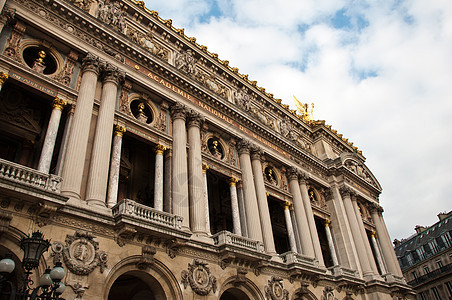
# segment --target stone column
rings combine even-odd
[[[241,180],[237,185],[237,194],[239,209],[239,215],[240,219],[241,229],[242,236],[246,237],[248,236],[246,222],[246,214],[244,201],[243,196],[243,188]]]
[[[114,116],[119,81],[120,82],[124,76],[114,65],[107,63],[103,72],[104,74],[102,92],[96,127],[87,184],[86,201],[90,204],[95,205],[106,206],[106,201],[107,183],[112,139]]]
[[[301,246],[301,253],[307,256],[314,258],[315,254],[311,236],[304,206],[300,190],[299,183],[298,179],[299,175],[297,170],[293,168],[289,168],[288,173],[290,191],[293,197],[293,203],[296,221],[298,226],[300,240]]]
[[[238,181],[239,180],[233,177],[229,179],[230,192],[231,200],[231,205],[233,221],[233,233],[238,235],[242,235],[239,211],[238,199],[236,185]]]
[[[164,158],[164,198],[163,202],[164,204],[164,211],[169,213],[173,213],[172,206],[173,208],[172,201],[172,149],[167,149],[167,151],[165,151]]]
[[[246,215],[246,222],[248,233],[248,237],[255,240],[263,242],[260,218],[258,211],[259,211],[257,201],[252,169],[250,155],[250,144],[247,140],[242,140],[237,143],[239,157],[240,167],[242,171],[242,183],[244,200]]]
[[[251,160],[255,186],[257,198],[262,231],[264,246],[267,253],[272,254],[276,254],[273,236],[270,214],[268,206],[267,196],[264,181],[261,159],[263,152],[257,147],[253,147],[251,153]]]
[[[5,25],[9,22],[14,19],[15,15],[15,9],[9,8],[8,6],[4,6],[6,2],[6,0],[0,0],[0,13],[1,11],[0,18],[0,33],[1,33]],[[0,83],[0,91],[2,85]]]
[[[188,177],[187,166],[187,153],[186,148],[187,144],[186,133],[186,128],[185,124],[187,111],[184,105],[177,103],[171,108],[171,115],[173,122],[173,126],[172,130],[173,136],[172,181],[173,214],[183,217],[182,228],[188,231],[190,230],[189,223]]]
[[[80,199],[80,192],[87,146],[89,133],[91,122],[94,99],[99,72],[101,63],[97,57],[89,53],[82,62],[82,77],[75,110],[69,137],[67,149],[63,167],[62,176],[63,180],[61,186],[62,194],[69,197]]]
[[[334,244],[332,237],[330,228],[329,226],[331,222],[330,220],[325,220],[325,227],[328,244],[329,248],[333,263],[334,266],[336,266],[339,264],[338,261],[335,249]]]
[[[61,176],[63,168],[64,161],[66,154],[69,137],[70,130],[72,126],[72,122],[74,114],[75,106],[76,105],[70,105],[70,107],[69,111],[67,115],[66,122],[64,127],[64,131],[60,147],[58,159],[56,167],[56,171],[55,174],[59,176]]]
[[[341,191],[341,195],[344,203],[346,214],[350,224],[350,228],[352,233],[353,239],[355,243],[359,261],[361,266],[364,278],[371,276],[374,274],[370,265],[365,246],[359,227],[353,206],[351,198],[351,193],[350,189],[346,187],[342,187],[340,191]]]
[[[293,205],[291,205],[290,210],[290,215],[292,223],[292,226],[294,233],[296,243],[296,247],[298,251],[298,253],[301,253],[302,251],[301,243],[299,235],[300,230],[298,229],[298,225],[296,219]]]
[[[403,276],[399,265],[385,224],[382,215],[383,209],[379,205],[375,205],[371,210],[371,214],[376,228],[376,232],[379,237],[383,258],[387,267],[387,271],[397,276],[401,277]]]
[[[314,249],[315,256],[318,260],[319,264],[319,267],[325,267],[319,239],[317,230],[309,196],[306,184],[306,175],[302,174],[304,175],[300,177],[299,184],[300,189],[304,207],[305,207],[306,217],[311,235],[312,240]]]
[[[64,106],[67,105],[67,102],[56,97],[53,101],[53,107],[49,122],[47,129],[45,138],[40,158],[38,165],[38,171],[45,173],[50,173],[49,172],[57,135],[62,112]]]
[[[9,75],[3,72],[0,72],[0,92],[4,84],[7,80],[9,77]]]
[[[205,186],[202,171],[201,142],[200,128],[205,119],[198,113],[191,110],[188,115],[188,141],[189,145],[188,158],[188,166],[189,174],[188,178],[189,190],[190,212],[190,223],[192,232],[197,235],[207,236],[206,223],[206,209],[208,209],[208,203],[206,203],[207,198],[204,197]]]
[[[205,164],[202,164],[202,170],[204,182],[204,190],[203,197],[207,200],[205,200],[207,204],[208,202],[208,190],[207,173],[209,166]],[[206,230],[209,235],[211,235],[210,224],[210,212],[208,207],[206,210]]]
[[[358,226],[361,233],[362,239],[364,243],[367,254],[368,260],[374,274],[379,275],[378,271],[373,254],[369,241],[367,234],[365,230],[362,218],[361,213],[358,206],[356,196],[352,195],[352,197],[351,197],[354,210],[355,210],[355,215],[357,219]]]
[[[115,124],[114,129],[114,136],[112,150],[108,187],[107,198],[107,207],[111,208],[112,207],[117,204],[118,190],[119,183],[120,165],[122,145],[122,139],[123,135],[126,131],[126,128]]]
[[[380,268],[381,272],[382,275],[387,273],[386,270],[386,268],[383,262],[382,255],[381,257],[380,249],[376,240],[375,236],[376,232],[372,230],[371,234],[371,238],[372,246],[373,246],[377,261]]]
[[[166,148],[165,146],[159,144],[155,148],[155,152],[156,156],[155,161],[155,165],[154,188],[154,207],[156,210],[163,211],[163,191],[164,187],[163,176],[164,163],[163,162],[163,155]]]
[[[298,252],[297,249],[295,237],[292,225],[292,222],[290,214],[290,209],[291,203],[286,201],[283,206],[284,206],[284,212],[287,230],[289,240],[290,248],[291,251],[296,253]]]

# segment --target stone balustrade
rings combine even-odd
[[[264,251],[264,247],[263,243],[258,241],[234,234],[228,231],[222,231],[212,236],[215,245],[221,246],[222,245],[231,245],[248,250],[263,253]]]
[[[62,179],[61,177],[51,174],[47,174],[43,173],[31,168],[21,165],[2,159],[0,159],[0,178],[20,184],[56,193],[60,193],[60,186]]]

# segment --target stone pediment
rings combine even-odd
[[[380,185],[372,173],[367,167],[365,164],[357,160],[348,158],[343,161],[343,166],[351,172],[369,184],[378,189],[381,190],[381,186]]]

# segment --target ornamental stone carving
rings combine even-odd
[[[321,300],[337,300],[339,299],[334,296],[334,290],[332,287],[326,286],[323,291],[323,295],[321,296]]]
[[[368,183],[374,186],[376,186],[376,184],[373,180],[371,176],[367,170],[365,169],[363,165],[358,163],[355,161],[351,160],[347,160],[344,164],[347,169],[348,169],[364,180]]]
[[[119,2],[111,2],[107,0],[99,0],[98,5],[98,19],[107,24],[111,26],[122,33],[125,33],[126,26],[125,15],[122,11],[121,7]]]
[[[252,107],[251,106],[251,98],[249,94],[247,93],[247,89],[244,85],[242,88],[233,93],[235,103],[241,108],[246,111],[250,111]]]
[[[94,0],[70,0],[74,5],[86,11],[89,11]]]
[[[274,276],[272,276],[267,285],[264,289],[265,291],[265,295],[267,300],[288,300],[289,298],[289,293],[283,286],[283,282],[282,278]]]
[[[171,116],[173,120],[177,119],[181,119],[186,120],[188,110],[187,109],[184,104],[179,103],[177,103],[171,107]]]
[[[203,296],[208,295],[212,290],[215,294],[217,287],[217,282],[216,277],[212,275],[208,266],[208,263],[198,259],[194,259],[193,262],[188,264],[188,270],[183,270],[181,274],[183,284],[185,289],[189,283],[192,290],[197,294]]]
[[[251,144],[248,140],[242,139],[238,141],[237,146],[237,147],[239,154],[245,153],[249,153],[251,145]]]
[[[280,133],[285,137],[293,141],[296,141],[297,139],[296,133],[294,132],[294,128],[289,118],[289,117],[286,116],[281,122],[280,127]]]
[[[98,75],[100,71],[102,66],[103,66],[103,63],[98,57],[91,53],[88,53],[82,62],[82,68],[83,72],[90,71],[94,72]]]
[[[70,272],[77,275],[88,275],[98,266],[100,267],[100,271],[102,274],[107,265],[108,255],[103,251],[99,251],[99,246],[98,242],[94,240],[94,236],[91,232],[77,230],[73,236],[67,235],[64,246],[61,242],[54,242],[52,245],[52,249],[54,260],[54,262],[64,260],[65,263]]]
[[[142,33],[135,29],[131,28],[132,29],[128,29],[127,34],[132,41],[138,44],[154,55],[166,61],[168,60],[169,54],[167,50],[163,47],[159,45],[155,42],[154,37],[151,31],[150,31],[145,34]]]
[[[123,81],[125,76],[124,72],[120,71],[117,67],[109,63],[106,63],[103,69],[103,82],[111,81],[115,83],[116,84],[118,84]]]
[[[197,76],[197,71],[195,66],[196,64],[196,60],[194,56],[194,54],[192,50],[188,49],[187,51],[183,52],[177,53],[175,60],[175,65],[177,69],[182,71],[193,77]]]

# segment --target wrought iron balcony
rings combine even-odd
[[[425,282],[445,275],[452,272],[452,263],[451,263],[426,274],[415,279],[407,283],[412,286],[414,286],[413,287],[421,284]]]
[[[47,174],[39,172],[37,170],[21,165],[2,159],[0,159],[0,178],[12,183],[17,184],[23,185],[51,192],[60,193],[60,184],[62,180],[61,177],[51,174]]]

